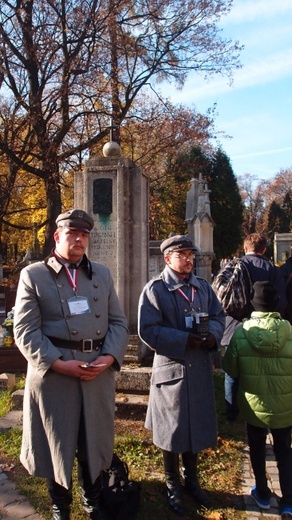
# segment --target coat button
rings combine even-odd
[[[94,297],[94,299],[93,297],[94,301],[98,301],[98,297]]]
[[[101,333],[100,329],[99,331],[98,329],[96,332],[96,335],[100,335]]]
[[[100,318],[100,314],[95,314],[96,319],[97,318]]]
[[[190,369],[192,366],[192,364],[190,362],[188,366],[189,366]]]
[[[78,331],[74,330],[70,333],[73,335],[77,335],[78,333]]]
[[[98,283],[95,283],[94,286],[94,288],[98,288]]]

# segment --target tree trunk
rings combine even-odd
[[[47,202],[47,216],[48,220],[46,226],[44,249],[43,252],[45,257],[50,253],[55,244],[54,238],[53,236],[56,229],[56,224],[55,222],[57,217],[61,212],[62,209],[61,200],[60,182],[58,166],[56,164],[55,172],[52,173],[51,169],[45,177],[46,200]]]

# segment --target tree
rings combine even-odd
[[[210,197],[212,216],[216,225],[214,229],[214,248],[217,264],[221,258],[227,258],[234,255],[242,242],[242,237],[241,230],[243,219],[243,206],[237,181],[231,166],[228,156],[219,148],[212,159],[209,187],[211,191]]]
[[[0,52],[0,80],[2,96],[10,101],[10,110],[15,116],[12,122],[0,115],[0,149],[7,159],[23,171],[36,175],[45,185],[47,221],[45,244],[45,254],[51,249],[56,217],[61,210],[61,183],[63,172],[81,163],[83,155],[104,139],[108,132],[107,128],[110,116],[118,126],[128,117],[135,117],[134,103],[140,93],[147,85],[154,89],[160,80],[173,81],[182,86],[189,71],[194,70],[209,76],[213,73],[225,74],[230,77],[234,68],[238,66],[239,45],[221,37],[217,23],[231,8],[232,0],[191,0],[184,2],[157,0],[153,2],[118,0],[102,4],[96,0],[81,2],[74,0],[2,0],[0,8],[0,32],[2,42]],[[26,153],[20,154],[19,146],[14,146],[12,141],[6,138],[8,133],[21,137]]]
[[[156,211],[156,218],[152,218],[156,225],[155,231],[158,235],[151,238],[161,238],[166,236],[171,232],[184,232],[188,230],[185,219],[186,195],[191,178],[199,178],[199,174],[208,181],[208,185],[211,191],[210,197],[212,217],[216,224],[214,232],[214,249],[218,264],[221,258],[229,257],[235,253],[242,241],[241,228],[243,217],[243,207],[236,178],[231,167],[229,159],[221,149],[215,150],[203,149],[195,144],[188,150],[173,156],[166,173],[162,180],[156,184],[155,189],[152,193],[152,197],[157,201],[154,207]]]

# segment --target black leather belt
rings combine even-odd
[[[85,353],[86,352],[92,352],[93,350],[97,350],[102,347],[105,338],[99,339],[83,339],[79,341],[74,341],[57,338],[48,336],[48,339],[57,347],[63,348],[80,350]]]

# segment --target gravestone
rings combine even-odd
[[[127,158],[117,155],[117,143],[110,143],[115,145],[114,154],[106,157],[98,157],[94,156],[86,162],[84,171],[75,173],[74,206],[88,212],[94,220],[94,227],[90,235],[88,251],[89,258],[108,266],[113,277],[118,296],[129,323],[130,335],[137,335],[137,316],[138,300],[143,287],[148,280],[148,178],[141,169],[136,166],[134,162]]]

